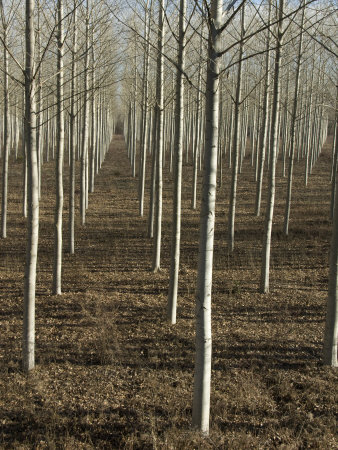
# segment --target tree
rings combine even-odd
[[[150,44],[149,36],[150,34],[150,24],[152,8],[152,0],[151,0],[147,0],[147,4],[145,6],[145,39],[146,39],[144,56],[143,67],[143,88],[142,93],[143,97],[142,106],[142,120],[140,157],[139,168],[139,214],[143,218],[144,206],[145,174],[146,166],[147,145],[149,145],[148,133],[150,129],[149,118],[149,98],[148,100],[149,82],[148,78],[149,72]],[[149,5],[149,1],[150,1],[150,8]]]
[[[3,162],[2,185],[2,194],[1,217],[1,238],[7,238],[7,197],[8,189],[8,164],[10,140],[9,137],[9,118],[10,120],[9,111],[9,105],[8,68],[8,28],[9,24],[6,18],[2,0],[0,2],[0,11],[3,35],[3,81],[4,103],[3,132]]]
[[[89,0],[87,0],[86,6],[85,29],[85,57],[84,62],[83,101],[82,145],[81,152],[81,168],[80,201],[80,212],[82,225],[85,224],[88,190],[88,146],[89,124],[89,96],[88,92],[89,86]]]
[[[159,0],[159,11],[158,34],[157,76],[156,95],[156,99],[157,121],[156,126],[157,130],[156,134],[157,138],[157,147],[153,157],[157,159],[155,163],[156,171],[156,176],[155,203],[154,226],[154,233],[153,256],[152,269],[154,273],[160,270],[161,235],[162,213],[162,186],[163,182],[162,177],[163,140],[164,114],[164,109],[163,92],[164,88],[163,83],[163,59],[164,31],[164,0]]]
[[[289,222],[291,203],[292,188],[293,166],[294,161],[295,139],[296,119],[297,115],[298,99],[300,76],[300,71],[302,54],[303,40],[303,31],[305,11],[305,5],[302,11],[300,27],[300,34],[299,39],[297,60],[296,73],[293,104],[291,121],[290,138],[289,161],[288,181],[287,190],[287,195],[285,208],[284,223],[284,231],[285,235],[288,235],[289,227]]]
[[[57,56],[57,146],[55,172],[56,188],[56,200],[54,226],[55,235],[54,254],[53,287],[53,293],[57,295],[61,295],[61,282],[62,260],[62,223],[63,201],[63,170],[64,148],[64,117],[63,94],[63,55],[64,51],[63,20],[63,0],[58,0],[57,7],[57,49],[58,47]]]
[[[333,225],[331,242],[329,274],[329,283],[327,305],[327,309],[326,322],[324,336],[324,345],[323,360],[324,364],[334,367],[338,367],[337,346],[338,348],[338,187],[337,189],[338,182],[335,186],[336,191],[335,198],[335,204],[333,218]],[[336,129],[337,127],[337,121],[336,123]]]
[[[270,263],[271,241],[273,215],[275,199],[275,180],[276,162],[279,139],[278,132],[279,103],[280,89],[280,77],[281,55],[283,31],[284,0],[279,0],[278,11],[278,19],[276,35],[276,44],[275,57],[274,74],[273,97],[271,123],[270,150],[270,168],[269,175],[268,198],[265,219],[265,226],[263,246],[263,253],[261,273],[261,280],[260,289],[262,293],[267,293],[269,290],[269,277]]]
[[[323,360],[324,364],[330,365],[334,367],[338,367],[337,351],[338,331],[338,192],[336,192],[335,206],[333,226],[331,245],[329,282],[329,288],[327,304],[327,312],[324,339],[324,355]]]
[[[180,251],[181,217],[181,196],[182,174],[182,157],[183,135],[184,103],[184,80],[183,73],[185,69],[186,21],[186,0],[180,0],[179,21],[179,34],[178,65],[176,80],[175,135],[175,140],[174,144],[175,150],[174,156],[175,160],[174,169],[173,215],[172,235],[171,246],[170,279],[168,298],[167,315],[172,324],[176,324],[176,313]]]
[[[269,108],[270,71],[270,37],[271,33],[269,27],[266,32],[266,42],[265,65],[265,70],[263,98],[263,106],[261,128],[259,135],[259,141],[257,150],[258,160],[258,166],[256,171],[257,175],[256,194],[255,210],[256,216],[260,216],[261,198],[264,167],[267,143],[268,140]],[[271,1],[269,0],[268,7],[268,24],[270,23],[271,15]]]
[[[241,16],[241,30],[239,50],[238,67],[236,87],[236,93],[234,111],[234,124],[232,148],[233,155],[232,160],[232,176],[229,207],[228,222],[228,251],[231,253],[234,249],[235,212],[236,207],[237,187],[239,156],[241,148],[240,141],[240,107],[242,102],[241,98],[242,86],[242,62],[244,47],[244,38],[245,34],[244,23],[244,6],[243,4]]]
[[[27,238],[25,276],[24,297],[23,336],[23,369],[28,372],[34,368],[35,364],[35,295],[39,221],[39,196],[38,165],[36,141],[36,114],[35,93],[34,52],[35,48],[34,11],[35,4],[34,0],[26,0],[26,48],[25,79],[25,145],[27,154],[28,178],[27,182],[28,190],[27,194],[28,216],[27,227],[28,229]]]
[[[218,128],[219,98],[219,57],[218,53],[221,35],[220,28],[222,16],[222,0],[212,0],[210,7],[208,47],[208,61],[206,87],[206,117],[205,140],[205,156],[203,174],[202,200],[200,218],[200,229],[196,301],[196,352],[195,361],[193,407],[192,413],[193,425],[205,434],[209,433],[210,396],[212,343],[211,328],[211,296],[213,253],[215,214],[217,162]]]
[[[77,9],[76,0],[74,0],[73,7],[74,8],[73,15],[73,32],[71,74],[71,87],[70,100],[71,104],[70,109],[69,125],[70,143],[70,153],[69,176],[70,181],[69,184],[69,220],[68,224],[69,230],[69,250],[70,254],[74,254],[74,234],[75,212],[75,158],[76,136],[76,114],[75,107],[76,103],[75,94],[77,71],[77,60],[76,62],[77,54]]]

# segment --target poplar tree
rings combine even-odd
[[[77,71],[77,3],[76,5],[77,0],[74,0],[73,7],[73,33],[72,52],[71,75],[71,96],[70,100],[71,104],[70,109],[69,125],[70,143],[70,153],[69,176],[69,220],[68,224],[69,232],[69,250],[70,254],[74,254],[75,247],[74,240],[75,209],[75,165],[76,129],[76,103],[75,94]]]
[[[302,55],[303,41],[303,31],[305,11],[305,5],[302,10],[301,20],[300,27],[300,32],[297,55],[297,62],[295,78],[295,83],[293,104],[291,120],[290,137],[289,160],[288,182],[287,187],[287,194],[285,207],[284,222],[283,230],[285,235],[288,235],[289,229],[289,222],[291,205],[292,187],[293,176],[294,160],[295,144],[296,132],[295,134],[296,127],[296,123],[298,103],[298,99],[300,79],[300,72]]]
[[[170,280],[168,297],[167,316],[172,324],[176,324],[176,313],[180,252],[181,216],[181,196],[182,174],[182,157],[183,135],[184,103],[184,79],[183,75],[185,68],[186,23],[186,0],[180,0],[179,21],[179,37],[178,60],[178,65],[176,77],[176,95],[175,118],[175,137],[174,146],[175,150],[174,155],[175,160],[174,169],[173,215],[171,246]]]
[[[275,179],[277,154],[279,141],[278,136],[279,101],[280,95],[280,77],[281,55],[283,32],[283,28],[284,0],[279,0],[278,13],[278,20],[276,34],[276,45],[274,71],[273,98],[271,122],[270,150],[270,164],[269,177],[268,196],[265,220],[265,228],[263,240],[263,252],[261,272],[261,278],[260,291],[266,294],[269,290],[269,278],[270,264],[271,242],[272,226],[275,198]]]
[[[63,59],[64,47],[63,24],[63,0],[58,0],[57,7],[57,93],[57,146],[55,172],[56,190],[56,200],[54,226],[55,237],[54,252],[53,288],[53,293],[57,295],[61,295],[61,282],[62,260],[62,223],[63,201],[63,170],[64,148],[64,118],[63,95]]]
[[[323,360],[324,364],[334,367],[338,367],[338,359],[337,355],[338,345],[338,190],[336,185],[335,205],[334,212],[332,235],[330,254],[329,279],[329,283],[327,303],[327,307],[326,322],[324,336],[324,345]]]
[[[162,174],[163,142],[164,115],[163,86],[163,67],[164,23],[164,0],[159,0],[158,40],[157,55],[157,68],[156,103],[157,118],[156,129],[156,139],[157,147],[154,156],[156,162],[155,191],[155,203],[154,226],[153,260],[152,265],[153,272],[156,272],[160,270],[161,237],[162,215],[162,187],[163,183]]]
[[[39,192],[38,169],[38,163],[36,141],[36,114],[35,91],[36,93],[34,66],[35,34],[34,25],[34,12],[35,4],[34,0],[26,0],[26,28],[25,33],[26,37],[25,68],[25,146],[27,154],[27,210],[28,216],[27,225],[28,229],[27,238],[24,294],[23,337],[23,369],[27,372],[33,369],[35,365],[35,304],[36,272],[38,243],[39,223]]]
[[[1,0],[0,3],[0,9],[3,39],[3,81],[4,104],[3,119],[3,161],[2,184],[1,222],[1,238],[7,238],[7,213],[8,191],[8,170],[9,148],[10,144],[9,133],[9,87],[8,72],[9,68],[8,61],[8,21],[5,16],[3,1]]]
[[[193,425],[205,434],[209,433],[210,396],[212,340],[211,329],[211,295],[215,215],[218,135],[219,95],[219,57],[218,53],[221,35],[220,28],[222,16],[222,0],[212,0],[210,8],[208,47],[208,61],[206,87],[206,117],[205,140],[205,154],[203,174],[202,200],[201,207],[197,282],[196,303],[196,349],[194,379],[194,387],[192,417]]]

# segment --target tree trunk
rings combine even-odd
[[[332,159],[331,180],[331,194],[330,213],[330,217],[332,220],[334,216],[336,189],[337,179],[338,157],[338,85],[336,91],[336,108],[335,127],[333,139]]]
[[[95,62],[94,39],[93,31],[92,29],[91,44],[91,48],[92,64],[91,73],[92,77],[91,81],[92,85],[91,94],[92,95],[91,102],[91,119],[90,154],[89,177],[89,192],[94,194],[95,174],[95,157],[98,150],[96,146],[96,104],[95,97],[96,99],[95,82]]]
[[[156,156],[157,129],[158,115],[157,107],[154,110],[154,115],[151,133],[152,139],[151,138],[152,154],[152,166],[150,188],[149,204],[148,221],[148,237],[153,239],[154,231],[154,222],[155,200],[156,174],[157,169]]]
[[[305,6],[303,6],[302,13],[300,29],[300,33],[298,51],[295,85],[293,105],[292,113],[290,134],[289,165],[288,176],[287,195],[285,208],[284,223],[284,233],[287,237],[289,230],[289,223],[291,203],[292,189],[293,165],[294,160],[295,138],[295,132],[297,113],[298,100],[299,88],[300,70],[302,53],[303,29],[304,20]]]
[[[178,61],[178,66],[176,78],[176,97],[175,118],[176,122],[175,127],[175,151],[174,156],[175,160],[174,169],[173,215],[172,233],[171,240],[171,253],[170,276],[167,311],[167,316],[172,324],[176,324],[176,314],[180,252],[181,220],[181,196],[182,174],[182,157],[183,135],[184,103],[184,82],[183,73],[185,69],[185,51],[186,23],[186,0],[180,0],[179,23],[179,38]]]
[[[88,143],[89,121],[89,111],[88,88],[88,80],[89,74],[88,75],[89,62],[89,0],[87,0],[86,13],[86,27],[85,38],[86,42],[85,47],[84,78],[84,86],[83,113],[82,136],[81,167],[80,212],[82,225],[86,224],[85,223],[85,219],[87,203],[88,178],[87,174],[88,164]]]
[[[1,238],[7,238],[7,213],[8,191],[8,165],[10,141],[9,138],[9,101],[8,78],[8,70],[7,29],[8,25],[5,18],[3,4],[1,0],[0,5],[3,30],[3,76],[4,108],[3,149],[3,162],[2,185],[2,194],[1,217]]]
[[[152,267],[153,273],[160,270],[161,235],[162,215],[162,167],[163,145],[164,110],[163,93],[164,88],[163,83],[163,59],[164,31],[164,0],[159,0],[159,17],[158,40],[157,73],[157,81],[156,96],[157,102],[156,106],[157,110],[157,138],[156,161],[156,178],[155,201],[154,228],[153,262]]]
[[[23,369],[27,372],[33,369],[35,365],[35,296],[36,274],[39,222],[39,201],[38,178],[38,166],[36,140],[36,116],[35,93],[34,62],[34,46],[35,42],[34,35],[34,0],[26,0],[26,40],[25,85],[25,133],[27,157],[28,192],[27,204],[28,202],[28,225],[25,274],[24,299],[23,332]]]
[[[150,10],[148,10],[149,0],[148,0],[146,5],[145,20],[145,27],[146,49],[144,57],[144,67],[143,90],[143,115],[142,134],[142,138],[140,152],[139,186],[139,213],[141,217],[143,217],[144,207],[144,200],[146,159],[147,154],[148,136],[149,121],[148,119],[149,115],[148,84],[149,84],[148,80],[150,52],[150,41],[149,41],[152,0],[150,6]]]
[[[330,257],[329,287],[328,292],[327,308],[326,323],[324,337],[324,349],[323,360],[324,364],[334,367],[338,367],[337,351],[338,329],[338,199],[337,184],[336,186],[335,205],[334,212],[333,227],[331,244]]]
[[[258,162],[256,191],[255,212],[257,218],[260,214],[261,204],[261,198],[263,178],[264,167],[267,143],[268,143],[269,125],[269,100],[270,78],[271,78],[270,71],[270,29],[267,29],[267,36],[265,62],[265,77],[263,99],[263,106],[261,128],[259,135],[259,142],[257,150],[258,154]],[[270,23],[271,13],[271,0],[269,0],[268,13],[268,24]]]
[[[236,210],[237,186],[238,172],[239,154],[242,150],[240,144],[240,138],[239,134],[240,128],[241,84],[242,86],[242,58],[244,46],[243,38],[245,34],[244,25],[244,6],[243,4],[241,18],[241,39],[239,51],[239,58],[237,78],[234,117],[234,127],[232,147],[233,156],[232,161],[233,165],[232,168],[232,177],[230,193],[229,211],[228,218],[228,250],[231,254],[234,249],[235,212]]]
[[[77,132],[76,134],[75,97],[75,90],[77,74],[77,64],[76,60],[77,56],[77,9],[76,0],[74,0],[73,9],[74,7],[73,18],[73,41],[72,62],[71,73],[72,77],[71,82],[71,105],[69,129],[70,137],[70,156],[69,177],[70,179],[69,186],[69,250],[70,254],[74,254],[75,248],[75,238],[74,234],[75,222],[75,154],[76,140]]]
[[[57,7],[57,79],[57,145],[55,171],[56,181],[56,200],[54,226],[55,237],[54,252],[53,288],[53,295],[61,295],[62,252],[62,223],[63,201],[63,170],[64,148],[64,122],[63,99],[63,52],[64,54],[63,43],[64,38],[63,33],[63,0],[58,0]]]
[[[279,140],[278,137],[278,128],[279,122],[278,118],[279,112],[280,80],[281,52],[283,33],[282,29],[284,0],[279,0],[279,7],[277,31],[274,76],[273,98],[271,124],[270,149],[269,183],[267,205],[265,220],[265,226],[263,246],[263,251],[260,289],[262,293],[267,293],[269,290],[269,276],[270,262],[271,240],[273,215],[275,196],[275,178],[276,166],[277,148]]]
[[[206,94],[206,114],[205,151],[200,227],[196,304],[196,349],[194,379],[194,390],[192,414],[193,425],[206,435],[209,433],[210,397],[212,340],[211,331],[211,297],[213,254],[215,215],[216,189],[218,130],[219,98],[219,58],[218,53],[221,35],[218,29],[222,16],[222,0],[211,0],[211,19],[209,23],[208,60]]]

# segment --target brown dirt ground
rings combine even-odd
[[[162,271],[157,274],[150,273],[152,242],[146,236],[146,218],[138,217],[137,180],[132,178],[122,138],[116,135],[102,168],[96,179],[95,193],[90,195],[86,226],[81,226],[77,215],[75,256],[64,253],[63,296],[51,296],[53,251],[54,162],[44,163],[43,171],[36,309],[36,368],[28,377],[20,371],[23,303],[23,279],[25,252],[25,222],[21,213],[22,162],[10,161],[8,239],[0,241],[0,447],[20,449],[76,448],[261,449],[338,449],[335,432],[337,411],[337,372],[320,364],[328,278],[328,253],[331,228],[329,217],[330,183],[330,151],[328,146],[314,167],[309,186],[305,188],[303,178],[304,162],[297,164],[289,238],[283,237],[282,226],[286,181],[281,176],[281,163],[277,167],[278,181],[272,248],[271,293],[264,295],[258,293],[263,219],[253,214],[255,184],[248,154],[239,181],[236,223],[236,249],[232,257],[227,253],[226,232],[230,172],[224,161],[222,186],[218,191],[215,243],[213,297],[213,357],[210,438],[204,439],[191,430],[191,412],[194,359],[194,293],[196,282],[199,213],[190,210],[191,164],[184,165],[182,248],[177,326],[169,326],[165,317],[169,270],[169,251],[171,220],[172,177],[165,166],[162,260]],[[65,177],[64,248],[67,249],[68,170]]]

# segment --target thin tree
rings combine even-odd
[[[0,2],[0,10],[2,27],[3,37],[3,85],[4,101],[3,124],[3,162],[2,185],[1,223],[1,238],[7,238],[7,213],[8,191],[8,170],[9,148],[10,144],[9,133],[9,100],[8,61],[8,20],[6,20],[3,4],[2,0]]]
[[[260,215],[262,186],[265,158],[268,140],[269,128],[268,126],[269,122],[269,100],[270,80],[271,76],[270,71],[270,37],[271,33],[269,28],[267,28],[266,35],[266,43],[265,66],[265,75],[264,84],[263,101],[262,120],[257,151],[258,158],[256,191],[255,210],[256,217]],[[268,1],[268,24],[270,24],[271,14],[271,0]]]
[[[70,178],[69,187],[69,220],[68,224],[69,230],[69,250],[70,254],[74,254],[74,250],[75,246],[74,241],[75,208],[75,158],[76,136],[76,120],[75,107],[76,103],[75,96],[75,92],[77,72],[77,9],[76,0],[74,0],[73,7],[73,31],[72,54],[71,77],[71,102],[69,123],[70,145],[70,151],[69,180]]]
[[[88,147],[89,125],[89,97],[88,93],[89,79],[89,0],[87,0],[86,6],[85,29],[85,56],[84,63],[83,102],[83,112],[82,135],[81,164],[80,202],[80,212],[82,225],[85,224],[87,201],[88,185],[87,168],[88,170]]]
[[[34,59],[35,36],[34,23],[34,10],[35,4],[34,0],[26,0],[26,28],[25,32],[26,36],[25,89],[25,143],[27,155],[27,171],[28,179],[27,204],[28,216],[27,225],[28,229],[27,238],[24,296],[23,335],[23,369],[28,372],[34,368],[35,364],[35,303],[36,271],[38,242],[39,222],[39,200],[38,167],[36,140],[36,117]]]
[[[332,236],[331,242],[330,259],[329,284],[327,304],[327,309],[326,322],[324,336],[324,345],[323,360],[324,364],[334,367],[338,367],[337,349],[338,337],[338,190],[336,185],[335,205],[334,212]]]
[[[181,218],[181,196],[182,174],[182,157],[183,135],[184,103],[184,79],[183,75],[185,68],[186,23],[186,0],[180,0],[179,21],[179,29],[178,66],[176,77],[175,133],[175,139],[174,146],[175,150],[174,155],[175,160],[174,167],[174,181],[173,204],[173,218],[171,244],[171,253],[170,276],[167,311],[167,316],[172,324],[176,324],[176,313],[180,252]]]
[[[240,109],[241,105],[242,79],[242,60],[244,48],[244,38],[245,34],[244,23],[244,6],[243,4],[241,16],[241,28],[238,64],[235,104],[234,109],[234,124],[232,148],[233,157],[232,158],[232,177],[230,193],[230,197],[228,219],[228,250],[231,254],[234,249],[235,212],[236,208],[237,190],[239,155],[241,149],[239,132],[240,134]]]
[[[162,187],[163,183],[162,176],[163,139],[164,116],[163,85],[163,59],[164,31],[164,0],[159,0],[159,11],[158,34],[157,76],[156,97],[157,122],[156,124],[157,130],[156,134],[157,138],[157,146],[154,157],[156,158],[156,171],[155,184],[156,184],[155,195],[154,233],[153,256],[152,269],[154,273],[160,270],[161,237],[162,215]]]
[[[57,295],[61,295],[62,250],[62,223],[63,201],[63,170],[64,148],[64,119],[63,96],[63,59],[64,47],[63,24],[63,0],[58,0],[57,5],[57,145],[55,170],[56,184],[56,200],[54,226],[55,239],[54,250],[53,290],[53,294]]]
[[[279,111],[280,83],[281,49],[282,49],[283,29],[283,18],[284,0],[279,0],[278,15],[278,20],[276,34],[276,44],[275,57],[274,74],[273,99],[271,120],[270,153],[270,158],[268,196],[265,220],[265,227],[263,245],[263,252],[261,274],[260,292],[267,293],[269,290],[269,277],[270,263],[271,241],[273,215],[275,198],[275,181],[276,163],[279,139],[278,138],[279,119],[278,121]]]
[[[205,434],[209,433],[210,398],[212,342],[211,327],[211,296],[215,213],[217,162],[218,129],[219,99],[219,48],[221,35],[220,28],[222,16],[222,0],[211,0],[210,9],[208,47],[208,61],[206,87],[206,118],[205,141],[205,152],[201,209],[197,283],[196,302],[196,354],[195,359],[193,404],[192,415],[193,425]]]
[[[144,64],[143,81],[143,88],[142,93],[143,97],[142,106],[143,110],[142,119],[143,120],[142,127],[142,135],[140,153],[139,176],[139,214],[143,218],[144,208],[145,173],[146,165],[147,144],[149,146],[148,131],[150,127],[149,120],[149,98],[148,100],[149,82],[148,78],[149,74],[150,44],[149,34],[150,36],[150,24],[152,8],[152,1],[148,0],[145,6],[145,40],[146,38],[143,66]]]
[[[300,71],[302,55],[303,37],[303,30],[305,10],[305,4],[302,10],[300,29],[300,33],[298,47],[297,62],[295,80],[295,84],[293,104],[291,121],[290,138],[289,161],[288,180],[287,191],[287,195],[285,208],[284,223],[284,233],[287,237],[289,230],[289,222],[291,205],[292,187],[293,169],[294,163],[295,137],[297,110],[298,104],[298,100],[300,77]]]

